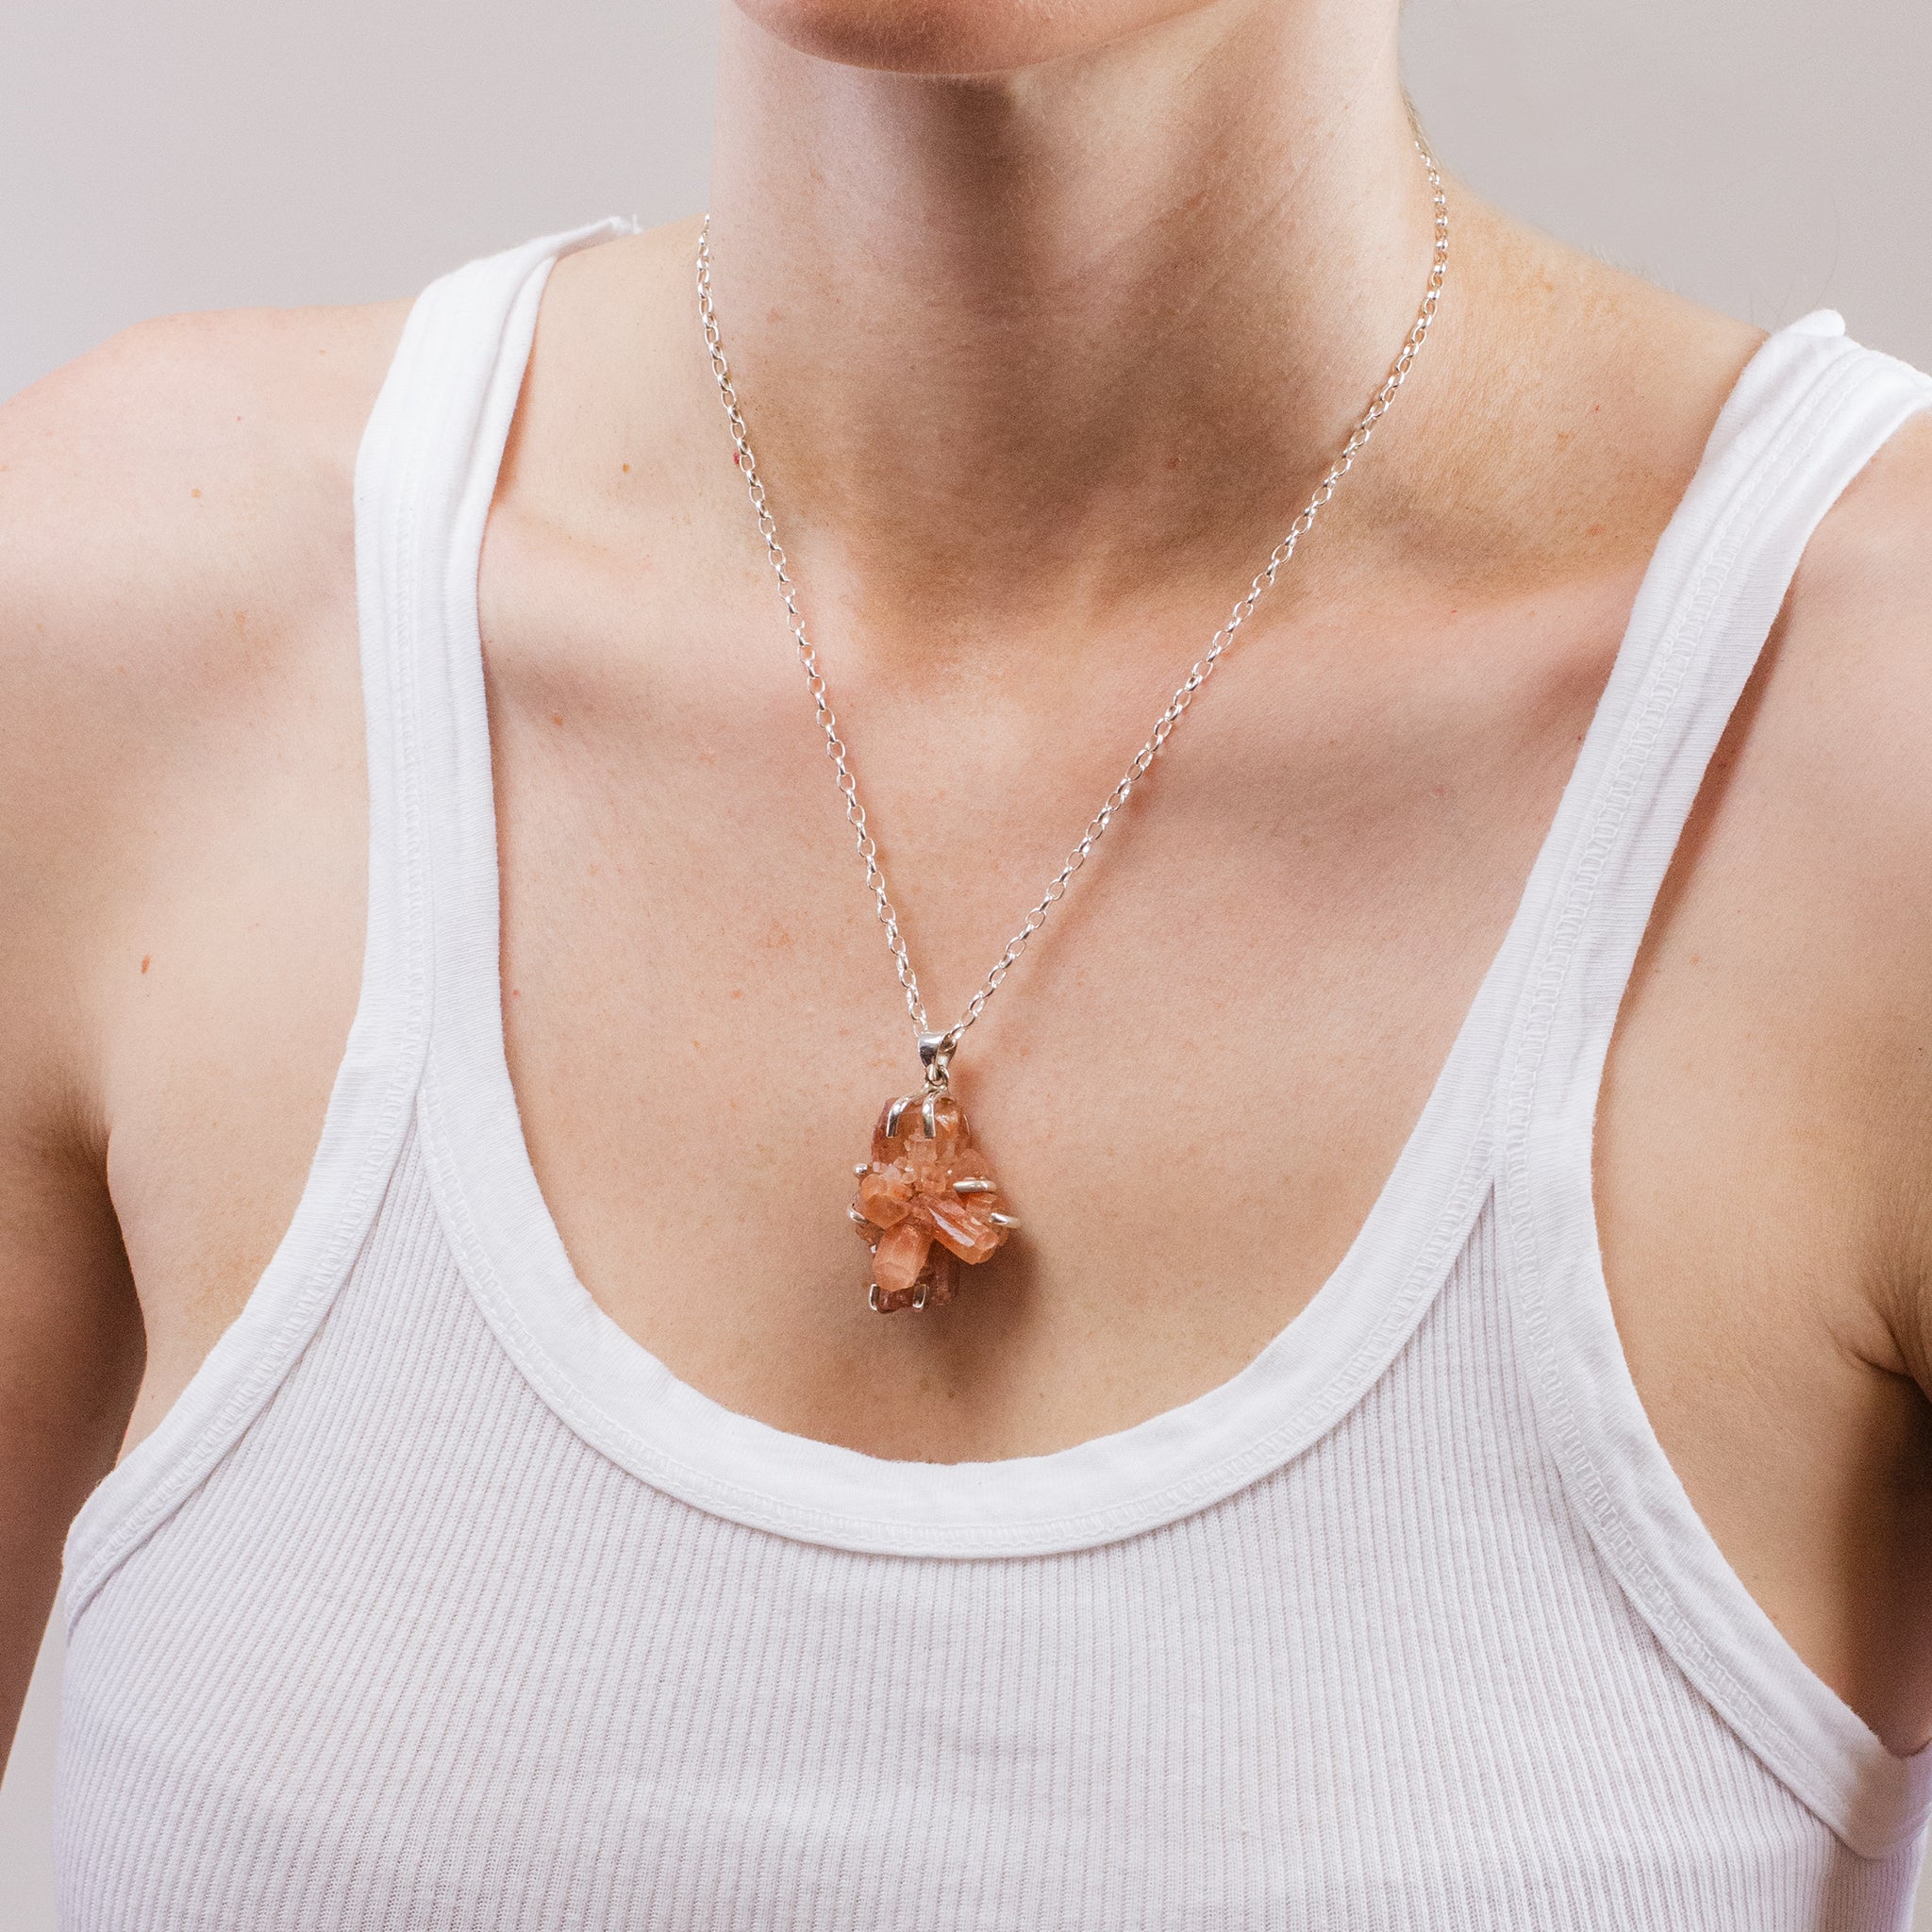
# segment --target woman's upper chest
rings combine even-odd
[[[755,598],[723,621],[668,577],[641,598],[552,561],[500,510],[485,569],[486,649],[501,858],[508,1057],[535,1171],[578,1274],[607,1309],[680,1376],[734,1409],[874,1454],[947,1461],[1039,1453],[1124,1427],[1212,1388],[1252,1359],[1333,1273],[1387,1182],[1507,930],[1620,639],[1635,574],[1608,572],[1465,605],[1420,587],[1324,610],[1310,597],[1247,631],[958,1049],[953,1084],[1021,1229],[944,1309],[881,1320],[867,1307],[870,1258],[847,1214],[881,1104],[918,1086],[913,1024],[783,621]],[[1131,755],[1196,644],[1176,623],[1038,662],[1049,640],[1007,640],[882,668],[821,638],[830,697],[932,1029],[961,1011]]]

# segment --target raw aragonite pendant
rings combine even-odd
[[[1004,1211],[1004,1196],[985,1158],[974,1145],[963,1111],[949,1092],[929,1087],[924,1094],[894,1099],[884,1107],[874,1133],[871,1161],[856,1166],[859,1188],[849,1215],[874,1252],[869,1304],[875,1312],[886,1313],[943,1304],[957,1292],[957,1261],[976,1264],[987,1260],[1019,1224]]]

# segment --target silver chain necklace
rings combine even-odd
[[[1414,321],[1384,380],[1315,491],[1176,690],[1146,740],[957,1020],[941,1031],[932,1029],[820,666],[798,608],[797,592],[758,470],[729,370],[712,299],[708,214],[701,228],[696,256],[697,312],[757,524],[775,576],[799,658],[913,1027],[925,1077],[922,1093],[889,1101],[874,1130],[873,1158],[855,1167],[860,1188],[849,1215],[874,1251],[869,1303],[879,1313],[950,1300],[956,1286],[955,1260],[984,1261],[1018,1226],[947,1086],[953,1054],[1130,796],[1259,600],[1292,557],[1403,385],[1434,321],[1447,270],[1449,230],[1446,198],[1437,162],[1420,139],[1416,145],[1432,193],[1435,242],[1425,289]]]

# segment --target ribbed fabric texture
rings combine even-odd
[[[419,304],[365,444],[358,516],[372,753],[372,929],[364,997],[303,1208],[248,1308],[167,1420],[91,1500],[69,1542],[70,1643],[57,1813],[63,1923],[78,1931],[617,1932],[617,1928],[1386,1928],[1386,1932],[1775,1932],[1905,1925],[1932,1781],[1932,1758],[1896,1759],[1788,1648],[1708,1541],[1643,1421],[1616,1346],[1589,1222],[1589,1108],[1618,992],[1678,824],[1816,518],[1932,383],[1845,341],[1833,316],[1783,331],[1747,371],[1658,557],[1537,874],[1421,1124],[1347,1262],[1254,1368],[1179,1411],[1059,1456],[952,1469],[888,1463],[786,1437],[708,1405],[613,1327],[572,1276],[524,1158],[500,1046],[493,827],[474,604],[475,548],[548,263],[591,231],[466,269]]]
[[[273,1404],[191,1505],[126,1563],[75,1632],[61,1798],[65,1919],[75,1926],[230,1927],[1211,1926],[1862,1928],[1904,1923],[1917,1847],[1871,1862],[1849,1854],[1747,1753],[1664,1656],[1596,1556],[1539,1440],[1487,1216],[1409,1348],[1348,1417],[1296,1463],[1211,1508],[1118,1545],[1017,1561],[882,1557],[791,1542],[668,1500],[585,1447],[521,1381],[451,1265],[413,1143],[346,1292]]]

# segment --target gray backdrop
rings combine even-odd
[[[0,40],[0,390],[5,396],[136,318],[177,308],[354,300],[404,293],[472,255],[611,211],[658,222],[702,207],[707,184],[714,0],[329,0],[305,7],[262,7],[258,0],[6,0]],[[1853,335],[1932,369],[1932,151],[1923,102],[1932,68],[1932,8],[1903,0],[1408,0],[1410,85],[1443,161],[1482,192],[1567,238],[1693,296],[1769,326],[1826,305],[1843,309]],[[46,1836],[55,1668],[44,1657],[0,1804],[0,1921],[21,1932],[53,1924]]]

